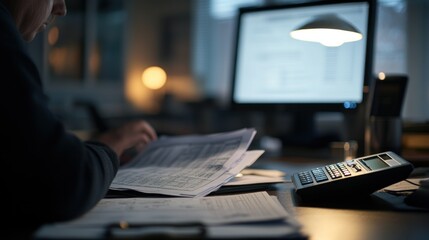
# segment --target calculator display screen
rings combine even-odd
[[[373,157],[373,158],[362,159],[362,163],[368,167],[369,169],[374,170],[385,168],[389,166],[384,161],[377,157]]]

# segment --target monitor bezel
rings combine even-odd
[[[363,107],[367,101],[369,86],[371,85],[374,78],[373,73],[373,64],[374,44],[375,32],[376,10],[376,0],[318,0],[316,1],[293,3],[286,3],[270,5],[259,6],[243,7],[238,10],[235,33],[235,41],[233,57],[231,85],[230,92],[230,108],[237,110],[249,110],[270,111],[274,110],[300,112],[300,111],[335,112],[354,112]],[[356,108],[345,108],[343,103],[254,103],[248,103],[236,102],[233,95],[235,90],[237,65],[237,58],[239,54],[240,28],[243,15],[254,12],[278,10],[279,9],[297,8],[326,5],[335,5],[347,3],[358,3],[360,2],[364,2],[368,4],[368,19],[365,58],[363,89],[361,102],[357,104]]]

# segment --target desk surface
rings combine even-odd
[[[275,192],[281,202],[289,212],[295,216],[298,222],[302,224],[302,231],[313,240],[341,240],[345,239],[352,240],[373,240],[387,239],[391,240],[395,239],[402,240],[419,240],[428,239],[429,235],[429,213],[421,212],[400,212],[391,210],[363,209],[356,208],[354,209],[312,206],[296,206],[293,202],[293,197],[291,193],[283,190],[280,190]]]
[[[294,185],[289,181],[291,175],[295,172],[335,162],[338,162],[334,160],[329,161],[321,159],[295,158],[289,158],[274,159],[270,157],[266,159],[262,158],[254,164],[255,168],[277,169],[286,172],[286,183],[278,184],[272,189],[267,192],[272,195],[276,195],[281,203],[289,213],[293,215],[302,226],[302,233],[308,236],[308,240],[342,240],[346,239],[351,240],[397,240],[429,240],[429,211],[424,212],[418,211],[396,211],[391,208],[388,208],[371,199],[360,204],[352,204],[347,202],[328,205],[312,205],[300,203],[294,192]]]
[[[333,204],[331,206],[309,205],[304,205],[298,202],[293,190],[293,185],[290,181],[286,183],[278,185],[277,190],[270,191],[270,194],[277,195],[280,201],[283,205],[303,226],[302,230],[304,234],[308,235],[310,240],[341,240],[345,239],[352,240],[359,240],[363,239],[368,240],[390,239],[411,240],[429,239],[429,212],[409,211],[397,211],[386,207],[382,207],[371,200],[361,204],[351,204],[345,203],[340,206]],[[274,168],[284,170],[289,177],[296,171],[308,168],[324,165],[330,163],[319,159],[313,159],[287,158],[272,162],[270,161],[261,161],[260,164],[269,168]]]

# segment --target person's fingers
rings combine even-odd
[[[157,139],[157,135],[155,131],[148,123],[144,122],[139,122],[135,124],[135,125],[131,127],[130,132],[130,136],[133,136],[130,145],[135,145],[140,143],[147,144]]]
[[[146,133],[150,140],[155,140],[157,139],[157,135],[155,130],[154,129],[148,122],[144,121],[142,121],[140,126],[142,129],[144,133]]]
[[[130,148],[123,151],[119,158],[120,160],[120,164],[123,165],[131,161],[139,152],[136,148]]]
[[[153,138],[149,136],[146,134],[143,135],[143,139],[142,143],[145,145],[149,144],[152,140],[153,142]]]
[[[140,152],[144,150],[147,145],[147,143],[137,143],[139,144],[135,145],[135,150],[138,152]]]
[[[129,162],[140,152],[144,150],[149,143],[153,141],[151,136],[147,135],[149,134],[144,133],[143,135],[139,134],[136,134],[140,136],[140,141],[138,141],[135,143],[134,143],[132,147],[128,149],[123,152],[120,158],[120,164],[123,165]]]
[[[153,127],[147,122],[143,120],[139,120],[141,121],[136,121],[127,123],[118,128],[112,130],[101,135],[98,139],[111,147],[119,156],[123,154],[125,150],[132,148],[136,148],[136,150],[140,151],[148,144],[153,141],[157,139],[157,134]]]

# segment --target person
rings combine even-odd
[[[48,107],[48,101],[37,69],[26,51],[26,43],[32,41],[38,32],[42,31],[57,17],[66,15],[67,8],[64,0],[0,0],[0,61],[1,77],[0,98],[2,147],[0,151],[2,170],[1,178],[2,186],[2,237],[14,236],[6,239],[32,238],[36,230],[44,224],[74,219],[90,210],[105,196],[120,165],[125,163],[121,156],[130,149],[143,150],[148,143],[157,139],[157,134],[152,126],[144,120],[130,122],[99,135],[96,139],[84,141],[69,132],[64,125]]]

